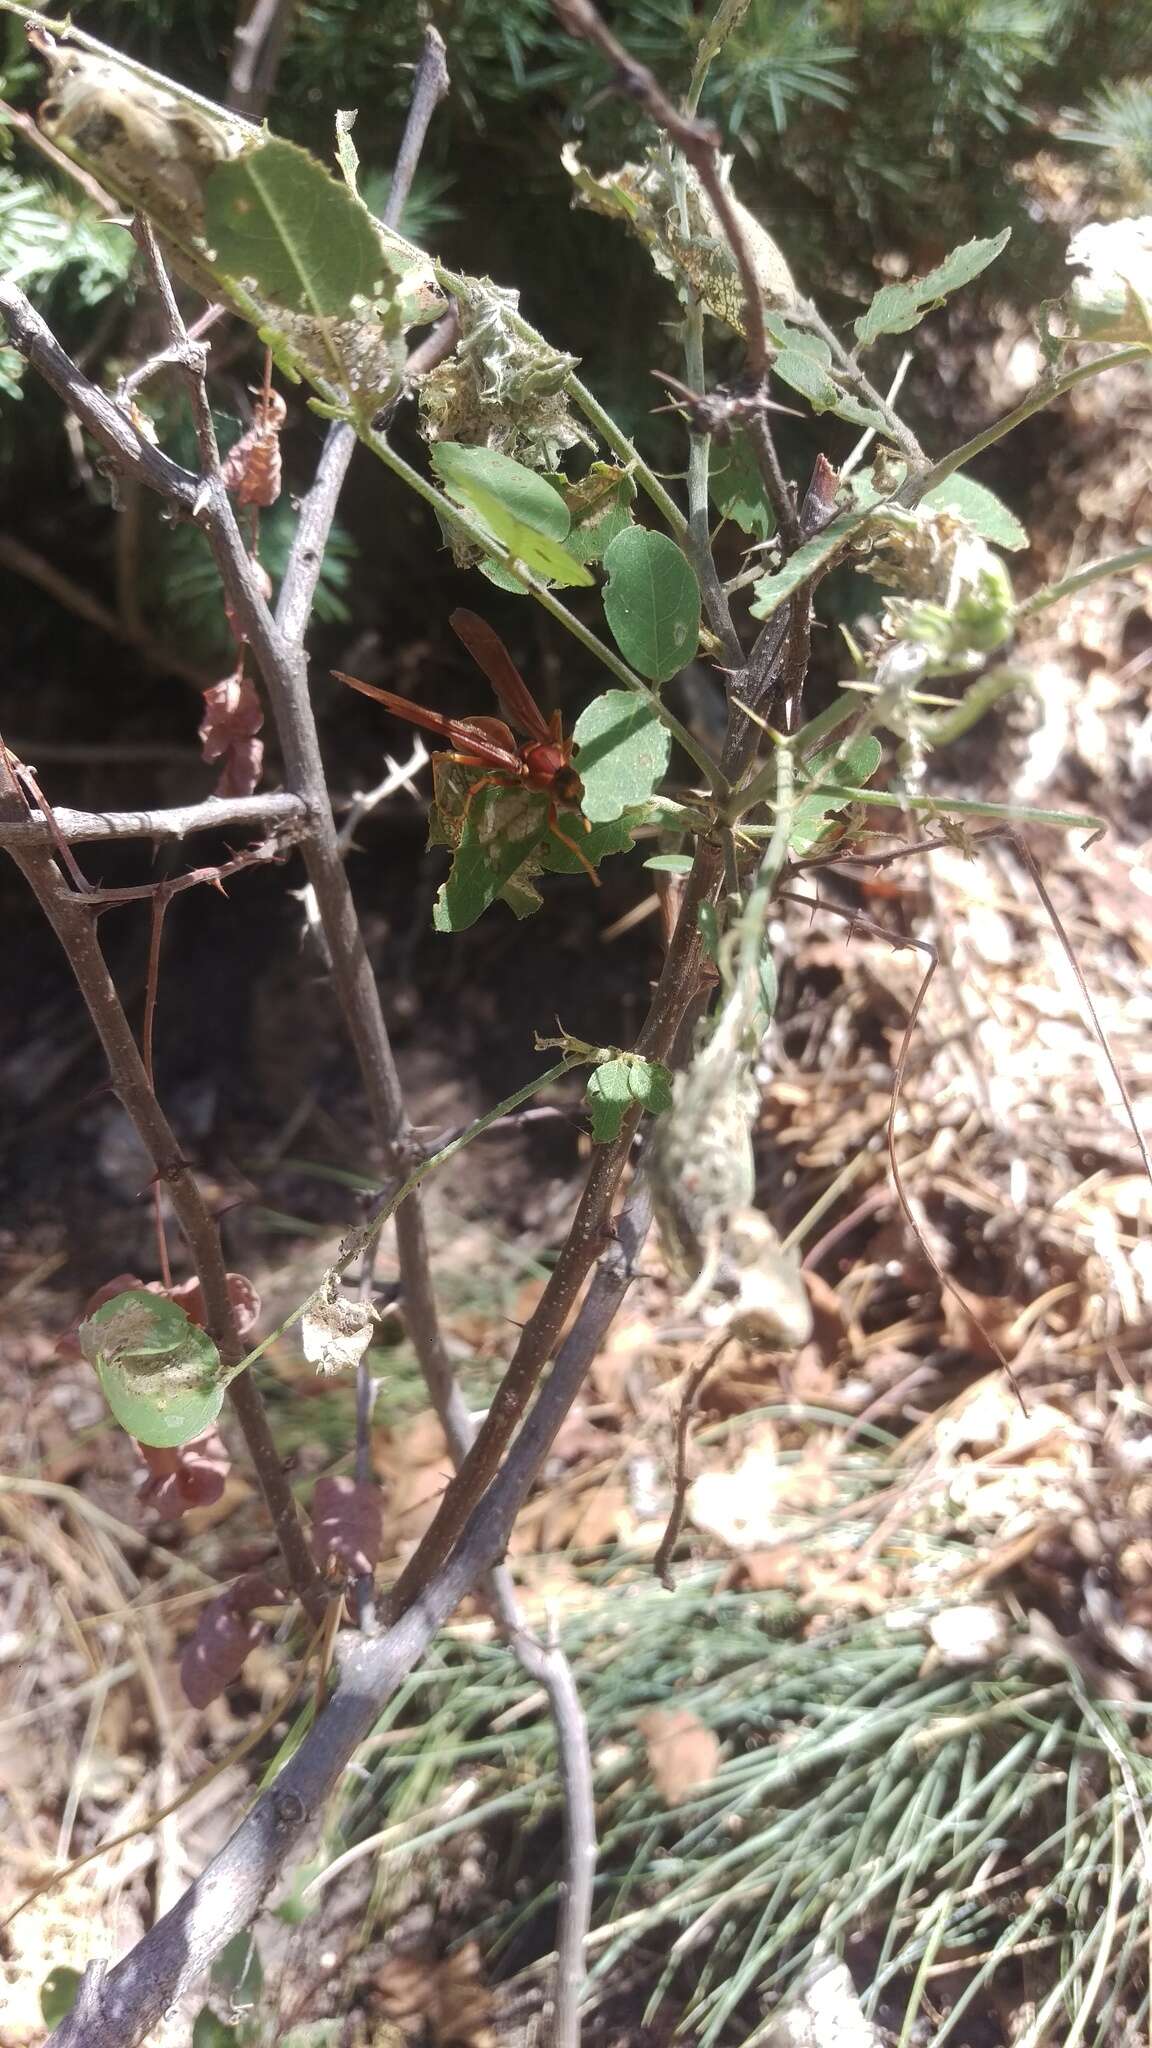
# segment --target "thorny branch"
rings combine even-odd
[[[102,1045],[116,1092],[152,1160],[158,1180],[166,1187],[201,1283],[208,1329],[225,1365],[235,1364],[244,1353],[236,1331],[218,1228],[150,1084],[143,1059],[105,963],[87,899],[64,885],[51,853],[38,848],[22,848],[12,854],[62,945]],[[230,1393],[292,1582],[309,1613],[317,1619],[327,1603],[326,1592],[310,1554],[259,1394],[250,1374],[234,1380]],[[11,820],[23,813],[23,801],[6,753],[0,745],[0,819]]]
[[[198,1978],[235,1932],[250,1922],[387,1701],[480,1574],[501,1556],[520,1509],[627,1291],[651,1221],[646,1191],[640,1183],[618,1218],[615,1237],[600,1259],[586,1300],[495,1483],[405,1615],[377,1638],[355,1637],[342,1662],[340,1684],[331,1702],[273,1784],[261,1795],[233,1835],[182,1898],[110,1972],[90,1965],[74,2010],[52,2036],[52,2048],[136,2048],[170,2005]]]
[[[358,1051],[378,1135],[393,1166],[402,1165],[415,1149],[378,999],[370,978],[336,843],[306,690],[302,640],[324,547],[348,461],[337,429],[330,435],[281,598],[280,624],[271,621],[255,583],[222,482],[204,379],[204,355],[190,343],[150,231],[142,221],[137,233],[167,314],[173,359],[184,369],[189,382],[204,474],[197,480],[171,466],[161,472],[102,413],[92,393],[20,296],[4,301],[14,338],[23,333],[36,364],[77,409],[98,438],[112,438],[127,470],[178,498],[209,533],[238,631],[252,646],[278,716],[292,780],[303,797],[312,824],[303,842],[321,926]],[[556,2020],[558,2042],[575,2044],[594,1859],[590,1758],[571,1673],[560,1653],[535,1642],[523,1625],[509,1578],[501,1572],[492,1587],[495,1610],[525,1668],[544,1685],[554,1708],[564,1781],[572,1799]],[[409,1324],[433,1397],[460,1456],[467,1448],[471,1428],[440,1337],[422,1216],[416,1200],[410,1200],[397,1217],[397,1235]],[[414,109],[388,212],[400,214],[428,119],[447,85],[442,41],[429,30]],[[425,347],[429,364],[452,345],[451,323],[444,323]],[[246,1374],[235,1385],[248,1393],[252,1383]]]
[[[682,112],[668,99],[651,70],[634,57],[607,27],[592,0],[553,0],[555,12],[568,33],[597,47],[614,67],[620,92],[641,104],[697,173],[728,242],[740,278],[743,295],[747,369],[753,393],[767,399],[772,350],[765,323],[763,291],[745,228],[719,167],[720,136],[712,124]],[[794,552],[801,539],[795,503],[781,469],[766,411],[751,407],[746,424],[786,552]]]
[[[70,844],[114,840],[179,841],[194,833],[253,827],[276,833],[285,846],[302,837],[309,827],[304,801],[288,792],[223,799],[209,798],[202,802],[170,809],[88,813],[64,807],[53,807],[53,821],[57,834]],[[46,846],[52,842],[48,819],[25,814],[14,822],[0,822],[0,847]]]

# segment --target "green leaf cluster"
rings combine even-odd
[[[664,1114],[672,1105],[672,1076],[662,1062],[645,1059],[638,1054],[623,1052],[599,1063],[590,1074],[585,1091],[591,1118],[591,1135],[595,1143],[609,1143],[618,1136],[626,1116],[636,1105],[652,1115]]]

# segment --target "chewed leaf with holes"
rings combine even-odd
[[[157,1446],[175,1446],[203,1435],[216,1420],[222,1404],[225,1376],[216,1346],[206,1331],[194,1324],[177,1304],[141,1289],[114,1296],[79,1326],[78,1339],[84,1354],[96,1370],[109,1405],[119,1424],[139,1442]]]
[[[583,813],[592,822],[611,822],[650,797],[667,770],[671,736],[649,703],[630,690],[612,690],[593,700],[580,715],[574,730],[578,769],[584,786]]]
[[[913,327],[951,292],[970,282],[998,257],[1010,239],[1011,229],[1005,229],[995,237],[971,241],[955,249],[923,277],[883,286],[864,313],[855,320],[855,330],[861,347],[869,347],[880,335],[902,333]]]

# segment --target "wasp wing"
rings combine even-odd
[[[491,626],[477,615],[466,609],[456,609],[450,616],[451,627],[486,676],[510,722],[535,740],[548,741],[555,737],[551,727],[536,703],[504,644]]]
[[[499,719],[484,717],[473,719],[451,717],[339,671],[332,672],[350,687],[382,704],[397,716],[443,738],[454,748],[488,766],[511,769],[518,779],[522,773],[520,752],[513,734]]]

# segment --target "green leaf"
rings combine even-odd
[[[837,554],[848,539],[871,516],[872,508],[856,506],[838,515],[815,538],[801,546],[779,570],[760,579],[755,586],[756,601],[749,607],[752,615],[759,619],[769,619],[796,589],[810,579]]]
[[[864,313],[853,323],[860,345],[868,348],[880,335],[900,333],[913,327],[950,292],[970,282],[998,257],[1010,238],[1011,230],[1006,228],[997,236],[984,240],[973,240],[955,249],[925,277],[883,286]]]
[[[225,1379],[218,1352],[209,1334],[191,1322],[181,1307],[165,1298],[142,1290],[130,1290],[107,1301],[79,1327],[78,1338],[85,1356],[96,1370],[113,1415],[130,1436],[151,1446],[172,1447],[200,1436],[215,1422],[222,1404]]]
[[[840,748],[833,747],[813,755],[805,765],[817,787],[799,800],[794,809],[789,844],[793,854],[806,855],[826,834],[830,813],[844,808],[849,799],[835,790],[822,791],[818,786],[822,782],[864,788],[879,767],[883,752],[881,742],[873,735],[864,734],[850,740]]]
[[[604,565],[609,577],[603,596],[608,624],[624,657],[641,674],[653,681],[665,681],[676,675],[695,654],[699,643],[700,594],[694,573],[681,550],[666,534],[635,526],[617,536],[605,553]]]
[[[534,574],[561,586],[590,585],[595,581],[589,570],[561,545],[569,533],[572,518],[560,493],[537,473],[496,451],[445,441],[434,445],[430,460],[451,498],[477,515],[498,541]]]
[[[807,398],[817,411],[831,410],[837,403],[839,394],[820,362],[810,354],[786,347],[777,354],[772,366],[774,376]]]
[[[231,2000],[233,2005],[247,2007],[256,2004],[263,1989],[264,1980],[262,1965],[256,1944],[249,1930],[241,1930],[228,1941],[213,1963],[210,1982],[214,1991]]]
[[[768,500],[754,452],[745,431],[735,430],[725,445],[712,441],[710,451],[709,493],[713,503],[723,518],[730,520],[744,532],[760,540],[768,540],[776,530],[775,514]]]
[[[221,269],[237,279],[250,279],[280,305],[317,316],[348,316],[353,298],[371,299],[381,291],[391,292],[395,279],[385,263],[378,236],[364,207],[305,150],[270,135],[248,154],[213,169],[205,184],[205,233]]]
[[[666,853],[656,855],[644,861],[643,865],[646,871],[684,876],[691,872],[694,863],[691,855],[684,853]]]
[[[514,789],[492,788],[482,791],[469,806],[449,876],[438,893],[433,913],[433,927],[440,932],[457,932],[470,927],[499,896],[547,830],[548,802],[543,796]]]
[[[53,1969],[41,1983],[39,1997],[42,2016],[48,2027],[56,2027],[71,2013],[82,1979],[82,1972],[69,1966],[59,1965]]]
[[[618,819],[626,808],[643,803],[653,792],[667,770],[670,751],[670,735],[649,703],[630,690],[610,690],[591,702],[580,715],[573,732],[579,756],[576,764],[584,785],[583,814],[594,823]]]
[[[608,1143],[618,1136],[627,1113],[638,1103],[651,1114],[661,1114],[672,1105],[671,1074],[662,1063],[631,1054],[622,1054],[615,1058],[601,1062],[592,1072],[586,1086],[586,1098],[590,1110],[593,1142]]]
[[[792,325],[781,312],[771,309],[765,309],[765,324],[768,334],[780,350],[794,351],[809,357],[826,368],[831,364],[832,352],[829,343],[815,331]]]
[[[559,825],[593,867],[598,867],[604,857],[629,850],[636,829],[649,820],[644,806],[626,810],[619,818],[593,823],[585,830],[579,816],[563,812],[558,819]],[[585,873],[582,861],[551,832],[542,839],[534,857],[549,873]]]
[[[990,489],[961,472],[957,472],[924,496],[923,504],[953,512],[965,520],[988,542],[1010,550],[1019,550],[1030,546],[1029,535],[1017,518]]]

